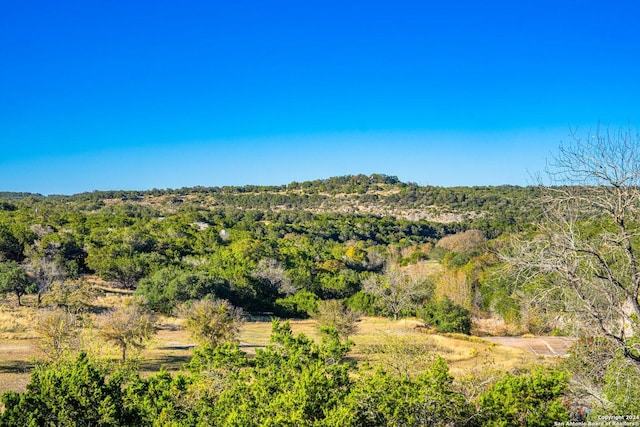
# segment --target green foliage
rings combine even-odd
[[[0,262],[0,293],[12,293],[16,295],[18,301],[18,305],[21,305],[21,297],[26,294],[35,292],[36,288],[32,280],[28,276],[25,270],[18,264],[14,261],[7,261],[5,262]]]
[[[603,388],[604,394],[609,404],[604,410],[594,411],[593,418],[597,419],[596,415],[599,413],[604,415],[609,414],[632,414],[636,415],[640,414],[640,401],[638,398],[640,395],[640,370],[637,364],[632,363],[628,359],[617,356],[606,366],[605,383]]]
[[[0,416],[0,426],[49,426],[80,427],[92,425],[99,426],[125,426],[138,424],[136,417],[123,403],[120,376],[114,376],[107,380],[106,373],[94,364],[85,353],[81,353],[75,361],[63,361],[48,365],[38,365],[31,374],[31,380],[25,393],[6,392],[1,398],[6,410]]]
[[[7,226],[0,224],[0,261],[10,260],[20,262],[24,259],[23,246],[20,242]]]
[[[447,268],[459,268],[464,266],[468,263],[475,257],[482,255],[483,253],[482,249],[478,248],[463,252],[448,252],[443,259],[442,262]]]
[[[151,310],[169,315],[173,313],[175,309],[179,304],[187,301],[201,299],[208,295],[224,298],[229,296],[230,290],[227,282],[213,277],[203,272],[194,272],[173,267],[166,267],[155,272],[140,281],[136,289],[136,294],[144,298],[145,306]]]
[[[54,232],[39,239],[36,246],[36,253],[31,256],[45,258],[54,262],[60,269],[64,271],[67,277],[76,278],[79,273],[87,273],[88,269],[86,263],[87,254],[84,248],[84,243],[81,237],[75,234],[68,232]]]
[[[123,398],[125,405],[135,411],[137,425],[159,427],[170,427],[195,426],[198,416],[194,409],[186,403],[192,379],[179,373],[173,377],[165,371],[160,372],[146,379],[138,378],[126,387]]]
[[[360,286],[360,279],[358,275],[355,271],[346,268],[342,268],[332,273],[323,273],[318,275],[317,278],[321,289],[320,291],[324,298],[335,298],[339,299],[351,296],[359,290]]]
[[[141,286],[149,308],[169,314],[179,303],[213,294],[251,312],[287,313],[276,301],[302,289],[323,299],[347,299],[361,291],[363,272],[381,272],[389,244],[422,249],[448,235],[476,229],[488,236],[498,235],[522,222],[511,221],[528,217],[536,188],[501,187],[445,188],[420,186],[399,182],[396,177],[375,174],[345,176],[280,186],[206,187],[143,191],[113,191],[49,197],[9,194],[0,211],[0,257],[22,261],[26,253],[53,262],[69,279],[95,272],[103,279],[131,289]],[[482,213],[468,216],[480,219],[468,222],[442,224],[428,221],[403,219],[407,212],[435,205],[438,209],[424,214],[447,212],[462,217],[465,212]],[[423,258],[428,251],[416,250],[399,262],[411,264]],[[364,208],[357,211],[376,214],[343,213],[346,203]],[[272,261],[278,268],[264,268],[264,261]]]
[[[487,392],[480,396],[479,405],[484,417],[483,424],[489,426],[552,426],[569,420],[569,413],[562,403],[562,399],[568,385],[568,373],[561,371],[550,371],[539,369],[529,373],[518,375],[508,374],[491,387]]]
[[[423,310],[421,315],[426,324],[435,327],[437,331],[445,333],[459,333],[470,334],[472,324],[470,311],[463,307],[452,302],[450,298],[446,297],[427,303]]]
[[[349,392],[352,381],[349,375],[352,365],[345,362],[345,356],[350,346],[341,344],[336,335],[328,335],[325,342],[320,346],[303,335],[294,336],[288,323],[273,322],[271,343],[266,349],[257,351],[253,367],[246,372],[247,377],[221,392],[213,415],[212,424],[228,426],[316,426],[325,425],[327,415],[339,408]]]
[[[242,368],[249,366],[248,358],[245,352],[241,351],[235,343],[227,342],[214,347],[207,343],[194,349],[193,357],[187,366],[188,371],[197,373],[210,372],[214,370],[223,370],[226,372],[237,371]]]
[[[440,358],[436,358],[430,367],[416,380],[389,375],[383,371],[376,371],[373,375],[361,377],[345,405],[349,408],[341,421],[343,425],[375,427],[380,426],[410,426],[417,425],[440,426],[475,426],[474,409],[462,394],[453,389],[452,378],[449,374],[446,362]]]
[[[50,262],[71,277],[94,272],[104,279],[135,290],[150,310],[168,314],[181,304],[209,297],[223,298],[250,312],[272,312],[284,316],[304,316],[317,311],[320,300],[343,299],[350,310],[370,315],[398,316],[414,312],[429,293],[428,284],[402,274],[390,278],[383,270],[386,258],[403,255],[397,261],[410,267],[396,272],[407,272],[427,256],[463,269],[473,287],[478,285],[486,310],[508,313],[513,295],[505,282],[497,289],[481,275],[487,266],[476,261],[485,236],[490,238],[527,227],[537,213],[534,207],[538,188],[501,187],[443,188],[404,183],[385,175],[350,175],[283,186],[201,187],[171,190],[92,192],[74,196],[40,197],[24,195],[0,204],[0,258],[22,262],[25,255]],[[126,425],[294,425],[298,426],[466,425],[479,418],[465,399],[455,391],[443,361],[438,361],[422,376],[413,378],[358,371],[346,356],[350,344],[341,342],[335,326],[326,328],[322,343],[292,334],[287,325],[274,324],[272,343],[250,360],[236,345],[223,343],[233,338],[236,323],[215,333],[210,321],[238,317],[226,309],[195,315],[191,322],[203,328],[203,343],[196,348],[187,373],[173,376],[165,372],[119,386],[124,395],[111,398],[128,417]],[[40,289],[45,303],[72,311],[88,308],[76,302],[76,290],[67,282],[47,281]],[[433,317],[445,330],[468,331],[465,312],[454,306],[434,305]],[[143,344],[146,338],[114,333],[111,340],[124,350]],[[455,218],[476,218],[447,224],[405,218],[445,215]],[[102,425],[117,425],[120,419],[102,403],[92,403],[92,408],[105,408]],[[376,292],[363,292],[363,278],[375,277]],[[23,417],[11,425],[28,425],[28,410],[10,415]],[[12,394],[7,408],[16,408],[22,395]],[[449,247],[433,247],[437,241],[449,235]],[[344,213],[347,205],[367,213]],[[429,349],[418,349],[430,361]],[[128,317],[135,323],[142,313]]]
[[[427,260],[430,258],[428,254],[424,252],[420,251],[416,251],[410,254],[410,256],[406,258],[401,258],[398,263],[402,266],[406,266],[408,265],[417,263],[418,261]]]
[[[319,299],[316,294],[306,290],[302,290],[288,297],[276,300],[276,308],[279,315],[286,317],[292,317],[305,318],[309,317],[310,313],[317,311],[317,306]]]
[[[114,282],[126,289],[134,289],[139,281],[150,270],[149,257],[144,254],[120,255],[115,255],[106,251],[102,251],[98,253],[90,253],[87,261],[92,268],[105,280]]]
[[[364,315],[371,316],[382,315],[383,313],[381,305],[376,296],[366,292],[360,291],[344,300],[346,306],[356,313],[360,313]]]

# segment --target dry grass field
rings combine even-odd
[[[363,369],[373,369],[378,366],[405,375],[415,375],[427,366],[435,354],[442,356],[449,364],[452,374],[459,379],[481,374],[485,376],[488,371],[502,372],[529,364],[542,363],[553,363],[553,359],[537,356],[529,352],[504,346],[477,338],[464,336],[446,336],[427,333],[418,320],[406,319],[395,321],[383,318],[365,317],[358,324],[358,332],[351,338],[355,344],[350,354]],[[37,310],[30,307],[18,307],[10,301],[1,301],[0,306],[0,393],[8,390],[23,391],[28,383],[30,369],[44,356],[39,347],[39,335],[32,329],[37,317]],[[140,370],[143,375],[148,375],[163,368],[169,371],[177,371],[190,360],[195,342],[183,327],[181,318],[159,317],[158,322],[158,332],[141,353],[131,355],[140,363]],[[241,348],[251,356],[259,348],[266,346],[269,342],[271,323],[269,317],[248,320],[242,328],[239,339]],[[91,327],[85,327],[81,334],[83,347],[100,357],[118,361],[119,351],[111,345],[101,341]],[[302,333],[316,340],[321,339],[313,320],[290,320],[294,333]],[[127,294],[108,292],[95,301],[97,307],[112,307],[118,305]]]

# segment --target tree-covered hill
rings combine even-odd
[[[400,182],[396,177],[378,174],[346,176],[278,186],[200,187],[170,190],[90,192],[68,196],[25,196],[0,200],[0,260],[19,263],[34,277],[45,277],[31,288],[41,298],[60,277],[73,278],[95,273],[109,282],[161,299],[150,303],[158,310],[171,311],[178,302],[212,294],[226,298],[250,310],[298,310],[293,306],[276,302],[289,295],[279,285],[322,299],[358,297],[363,282],[372,273],[378,274],[389,260],[405,266],[430,257],[435,261],[461,266],[480,254],[477,249],[436,248],[438,242],[447,236],[473,229],[481,234],[479,242],[525,228],[534,220],[536,188],[510,187],[429,187]],[[264,278],[265,272],[278,271],[279,278]]]
[[[247,210],[292,211],[306,211],[318,214],[335,213],[389,216],[400,219],[429,221],[442,223],[471,222],[482,224],[485,229],[492,223],[501,228],[529,222],[537,213],[535,201],[539,194],[538,187],[499,186],[451,187],[421,186],[414,183],[402,183],[397,177],[380,174],[367,175],[350,175],[277,186],[256,186],[194,187],[188,188],[140,191],[97,191],[67,196],[49,196],[44,201],[64,203],[82,210],[96,210],[102,207],[127,204],[150,207],[164,213],[176,211],[187,207],[199,209],[236,208]],[[39,199],[25,197],[21,199],[32,203]],[[14,200],[22,198],[10,197]]]

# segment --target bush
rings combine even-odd
[[[157,271],[148,277],[141,280],[137,287],[136,294],[144,297],[146,307],[153,311],[168,315],[172,314],[176,307],[181,303],[192,300],[197,300],[209,295],[224,298],[229,296],[229,285],[224,280],[212,277],[202,272],[193,272],[181,270],[174,267],[168,267]]]
[[[481,411],[485,418],[483,424],[489,426],[551,426],[561,424],[569,420],[569,413],[562,403],[562,398],[568,386],[568,376],[566,372],[560,371],[544,371],[540,369],[529,374],[515,375],[508,374],[490,388],[487,392],[480,396],[479,402]]]
[[[183,307],[183,314],[186,319],[185,325],[194,337],[203,344],[207,344],[213,347],[228,342],[235,342],[239,333],[240,327],[244,321],[242,314],[242,309],[235,307],[226,300],[205,298],[187,305]]]
[[[326,328],[334,328],[339,335],[346,338],[354,334],[357,330],[357,323],[359,320],[359,315],[355,313],[343,304],[343,302],[338,300],[326,300],[317,302],[317,311],[311,315],[317,320],[317,325],[322,333]]]
[[[428,303],[422,312],[422,318],[427,324],[435,327],[438,332],[449,333],[461,333],[470,334],[472,324],[470,311],[463,307],[452,302],[448,297],[447,297]]]
[[[67,426],[71,427],[92,425],[99,426],[140,425],[133,413],[123,404],[120,381],[121,377],[117,375],[108,376],[89,359],[85,353],[81,353],[75,361],[64,361],[50,365],[38,365],[31,374],[31,380],[24,393],[7,392],[1,397],[5,408],[4,413],[0,413],[0,426]]]
[[[369,316],[383,315],[383,312],[380,308],[379,302],[377,298],[373,295],[362,291],[360,291],[352,296],[344,300],[346,306],[354,312]]]
[[[276,308],[277,314],[283,317],[308,318],[310,314],[316,312],[318,300],[319,300],[318,296],[311,292],[306,290],[301,290],[294,295],[276,300]]]

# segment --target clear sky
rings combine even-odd
[[[640,2],[556,0],[460,1],[262,0],[34,1],[0,1],[0,190],[68,194],[93,190],[171,188],[200,185],[278,184],[356,173],[383,173],[426,185],[527,185],[573,128],[586,133],[597,124],[640,126]]]

